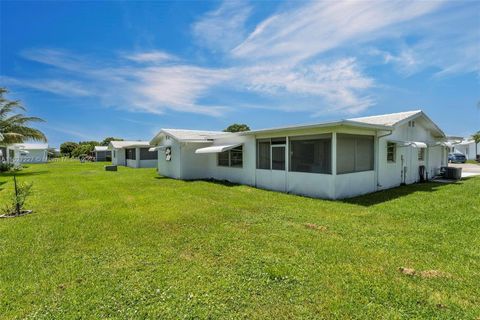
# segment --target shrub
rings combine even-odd
[[[2,163],[0,163],[0,172],[7,172],[13,169],[13,165],[12,163],[4,162]]]
[[[27,198],[31,193],[31,191],[33,184],[31,183],[17,183],[15,175],[14,178],[14,183],[15,187],[10,203],[6,204],[2,211],[6,215],[20,215],[24,210],[24,205]]]

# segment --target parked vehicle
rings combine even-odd
[[[448,156],[448,162],[451,163],[465,163],[466,161],[466,156],[460,153],[450,153]]]

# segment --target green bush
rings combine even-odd
[[[15,189],[14,190],[10,202],[6,204],[2,211],[6,215],[20,215],[24,209],[24,205],[27,198],[31,193],[31,191],[33,184],[31,183],[16,183],[16,177],[14,176]]]
[[[12,163],[4,162],[5,163],[0,163],[0,172],[7,172],[13,169],[13,165]]]

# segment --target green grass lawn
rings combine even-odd
[[[455,184],[428,183],[402,187],[341,202],[312,199],[240,186],[201,181],[187,182],[158,177],[154,169],[119,168],[119,172],[104,172],[102,164],[53,163],[45,165],[32,165],[18,174],[19,180],[34,182],[33,193],[27,206],[34,214],[18,218],[0,220],[0,318],[128,318],[232,318],[309,318],[389,318],[421,318],[480,319],[480,178],[471,178]],[[0,204],[5,204],[13,185],[10,175],[0,174]],[[418,273],[412,276],[401,273],[399,267],[414,268]],[[419,273],[436,269],[434,276]]]

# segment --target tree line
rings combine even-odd
[[[82,155],[90,155],[94,150],[95,146],[108,146],[111,141],[123,141],[123,139],[119,138],[112,137],[108,137],[101,141],[90,141],[70,142],[72,141],[65,142],[60,145],[60,153],[65,156],[72,157],[78,157]]]

